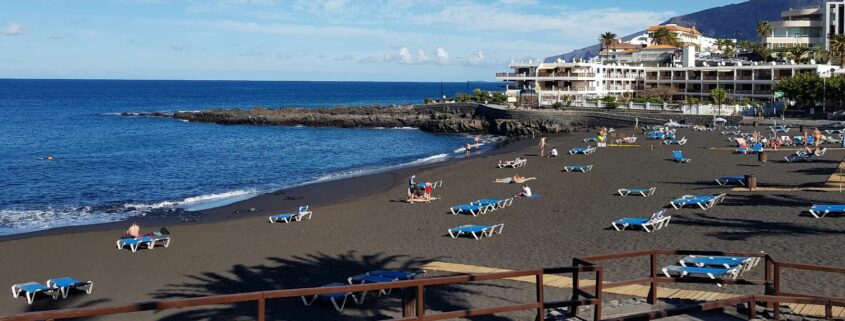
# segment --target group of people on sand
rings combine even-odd
[[[409,184],[407,194],[407,200],[409,203],[420,202],[428,203],[432,200],[433,184],[429,182],[422,184],[418,184],[416,180],[416,175],[411,175],[409,178]]]
[[[763,135],[758,131],[756,131],[747,136],[747,140],[740,140],[739,147],[744,148],[748,148],[748,145],[760,144],[765,147],[771,148],[776,150],[781,146],[789,146],[796,145],[796,142],[789,136],[777,136],[767,137]],[[807,130],[803,132],[800,144],[805,147],[805,150],[814,150],[810,147],[818,148],[825,138],[817,127],[812,131]],[[808,138],[813,137],[813,143],[810,145]]]

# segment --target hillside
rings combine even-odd
[[[713,8],[685,15],[674,17],[668,20],[664,24],[672,23],[685,26],[695,26],[705,36],[715,38],[736,38],[737,32],[740,40],[756,40],[756,22],[761,21],[772,21],[780,19],[780,12],[791,8],[824,4],[824,0],[750,0],[745,2]],[[599,44],[591,46],[560,55],[545,58],[548,63],[558,58],[569,60],[576,58],[590,58],[596,56],[600,49]],[[625,42],[644,31],[642,31],[620,38]]]

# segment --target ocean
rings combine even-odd
[[[169,112],[212,108],[365,106],[421,103],[425,97],[434,98],[470,89],[501,90],[499,83],[297,82],[210,81],[51,80],[0,80],[0,109],[5,117],[0,122],[0,236],[66,226],[91,224],[123,220],[134,216],[165,215],[173,209],[199,210],[240,200],[277,189],[411,165],[439,161],[461,156],[460,148],[471,138],[461,135],[433,134],[410,128],[350,129],[266,126],[238,126],[183,122],[171,119],[120,116],[120,112]],[[54,160],[42,160],[50,155]]]

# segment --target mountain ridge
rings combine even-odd
[[[775,21],[780,19],[780,13],[791,8],[823,5],[825,0],[749,0],[744,2],[711,8],[688,14],[670,18],[661,24],[676,24],[684,26],[694,26],[705,36],[713,38],[737,38],[741,40],[757,40],[756,29],[756,23],[760,21]],[[552,62],[559,58],[569,61],[579,58],[587,59],[597,56],[601,45],[596,44],[583,48],[574,50],[570,52],[545,58],[545,62]],[[646,31],[642,30],[620,38],[624,42]]]

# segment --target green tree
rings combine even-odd
[[[752,42],[753,41],[741,40],[743,41],[739,41],[736,45],[736,48],[743,52],[752,52],[755,47],[756,43]]]
[[[816,60],[820,63],[828,63],[833,59],[834,55],[832,52],[828,51],[823,48],[820,48],[815,51],[814,55]]]
[[[770,59],[772,54],[772,50],[763,44],[754,44],[753,48],[751,50],[754,54],[753,60],[760,60],[766,62]]]
[[[835,53],[840,57],[840,66],[845,67],[845,35],[841,34],[835,35],[830,37],[830,50]]]
[[[434,102],[435,101],[431,98],[424,98],[424,104],[430,104]]]
[[[614,45],[615,44],[619,42],[617,35],[611,32],[606,32],[602,34],[601,34],[599,38],[599,40],[601,47],[602,51],[608,50],[608,55],[609,53],[609,49],[611,49]]]
[[[771,25],[769,22],[765,21],[761,21],[757,23],[756,28],[756,32],[757,34],[760,38],[760,43],[764,43],[766,37],[770,36],[771,35],[773,30]]]
[[[817,73],[801,73],[793,77],[782,79],[775,84],[774,90],[783,92],[788,99],[795,101],[800,108],[808,106],[815,106],[816,102],[823,96],[824,88],[823,81]]]
[[[711,90],[710,95],[711,98],[714,103],[718,104],[718,112],[721,116],[721,111],[723,103],[726,101],[728,94],[727,92],[724,88],[718,87]]]
[[[455,100],[458,102],[466,102],[470,101],[471,98],[469,94],[459,92],[455,94]]]
[[[678,36],[675,32],[664,26],[659,26],[651,35],[651,45],[669,45],[679,47],[682,45],[680,40]]]
[[[790,48],[788,51],[792,59],[800,63],[804,63],[808,62],[811,58],[807,55],[811,50],[806,46],[801,45]]]

